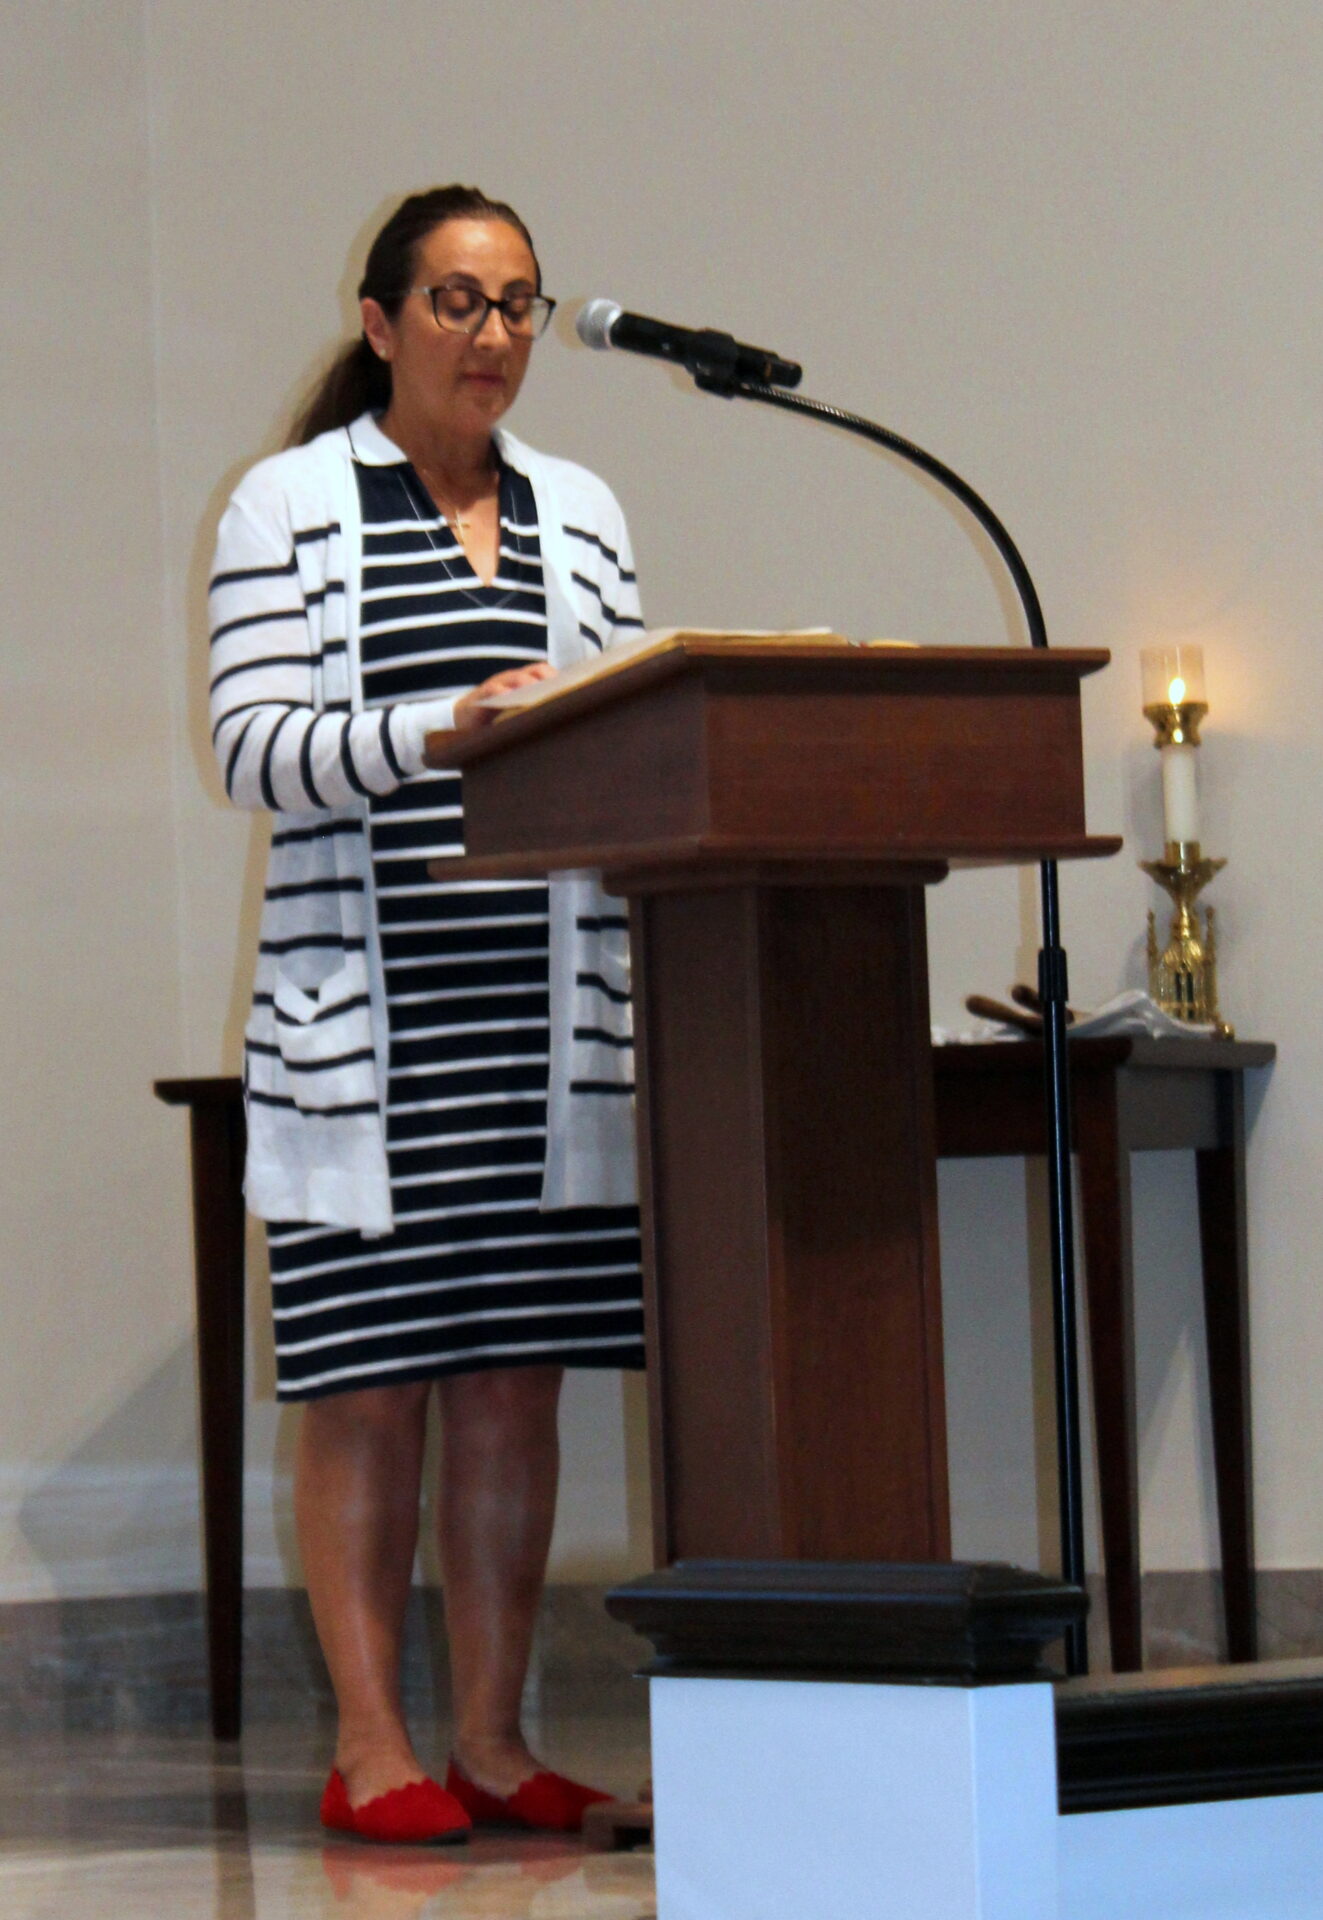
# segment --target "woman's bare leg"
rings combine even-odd
[[[490,1792],[506,1796],[539,1767],[522,1736],[520,1705],[554,1520],[559,1464],[557,1410],[564,1369],[557,1366],[523,1366],[449,1376],[441,1381],[442,1468],[438,1528],[454,1699],[453,1753],[464,1774]]]
[[[336,1759],[353,1806],[423,1776],[405,1724],[400,1701],[401,1642],[418,1532],[420,1487],[429,1384],[351,1391],[307,1403],[299,1431],[296,1474],[296,1514],[301,1556],[316,1628],[335,1692],[339,1718]]]

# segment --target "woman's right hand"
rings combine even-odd
[[[502,671],[471,690],[454,703],[453,724],[456,731],[468,731],[491,725],[497,717],[497,711],[480,704],[483,700],[495,694],[514,690],[528,684],[554,677],[557,670],[548,662],[536,662],[530,666]]]

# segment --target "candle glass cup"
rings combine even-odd
[[[1143,712],[1155,729],[1157,747],[1199,745],[1199,724],[1208,711],[1202,651],[1200,646],[1182,645],[1141,649],[1141,669],[1143,689]]]

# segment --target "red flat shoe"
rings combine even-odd
[[[458,1798],[429,1778],[388,1791],[355,1808],[350,1803],[345,1783],[338,1769],[332,1769],[321,1801],[320,1820],[326,1828],[376,1842],[399,1844],[436,1843],[466,1839],[473,1823]]]
[[[580,1832],[585,1810],[595,1804],[609,1802],[611,1795],[589,1788],[551,1770],[541,1770],[525,1781],[508,1797],[495,1796],[471,1782],[451,1759],[445,1788],[460,1804],[476,1826],[499,1825],[560,1832]]]

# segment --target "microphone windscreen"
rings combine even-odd
[[[611,330],[623,310],[618,303],[608,298],[597,298],[588,302],[579,312],[575,323],[578,336],[587,347],[594,350],[608,350],[612,345]]]

